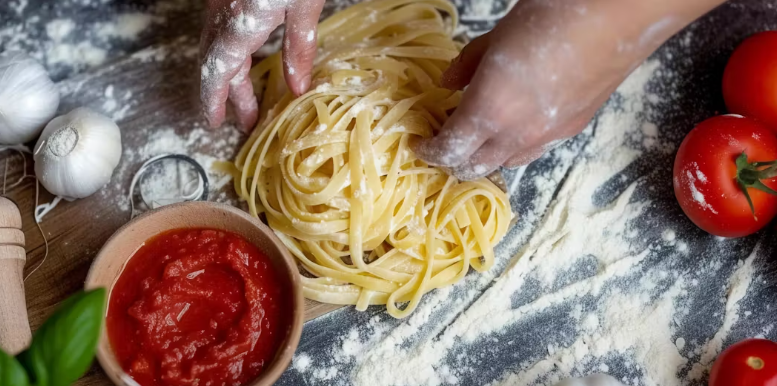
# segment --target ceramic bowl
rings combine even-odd
[[[288,335],[280,347],[273,362],[253,381],[246,386],[268,386],[273,384],[288,366],[299,341],[302,329],[304,314],[304,303],[298,271],[290,254],[273,233],[270,228],[241,210],[227,205],[208,202],[188,202],[166,206],[146,213],[134,219],[117,231],[106,243],[95,258],[87,277],[85,285],[86,289],[102,287],[112,290],[125,265],[138,249],[149,239],[165,231],[184,228],[206,228],[230,231],[240,235],[257,247],[268,256],[273,263],[276,271],[292,291],[292,317]],[[118,386],[137,386],[123,371],[112,351],[106,331],[103,329],[97,352],[97,358],[110,379]]]

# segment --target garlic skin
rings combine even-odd
[[[31,141],[40,133],[42,128],[56,113],[60,100],[59,92],[56,86],[52,81],[44,67],[28,55],[18,52],[0,54],[0,144],[7,145],[17,145]]]
[[[120,130],[110,118],[86,108],[77,108],[69,113],[54,119],[45,127],[34,149],[35,171],[37,178],[49,192],[69,200],[87,197],[101,188],[110,181],[113,171],[119,163],[122,151]]]

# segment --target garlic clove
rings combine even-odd
[[[35,169],[36,175],[45,188],[54,194],[70,200],[86,197],[94,193],[110,181],[113,171],[119,162],[122,153],[120,130],[112,120],[87,108],[77,108],[69,113],[54,119],[45,127],[34,149]]]

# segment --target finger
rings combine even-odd
[[[206,54],[207,50],[211,45],[216,33],[218,29],[216,25],[209,12],[208,13],[200,37],[199,53],[201,61],[202,61]]]
[[[208,50],[203,63],[201,71],[202,84],[201,91],[201,101],[203,105],[205,117],[208,121],[210,126],[214,128],[222,125],[226,114],[226,103],[229,93],[229,81],[240,71],[246,56],[241,54],[240,50],[235,46],[231,50],[224,47],[222,41],[223,37],[217,37],[214,42]]]
[[[286,26],[283,45],[283,61],[285,80],[291,91],[297,96],[306,92],[310,85],[313,63],[317,50],[317,40],[316,33],[319,17],[323,8],[324,0],[307,0],[289,7],[286,12]]]
[[[455,167],[462,163],[478,149],[481,145],[487,141],[494,130],[490,127],[491,123],[473,116],[466,115],[461,110],[457,110],[445,124],[439,134],[431,138],[422,139],[414,143],[413,150],[419,158],[431,165],[450,167]]]
[[[534,147],[536,148],[524,149],[518,151],[505,162],[503,164],[504,167],[509,168],[515,168],[521,166],[526,165],[536,160],[546,153],[545,148],[541,147]]]
[[[490,32],[478,37],[465,46],[462,51],[452,62],[449,68],[443,74],[441,78],[441,86],[453,90],[460,90],[469,84],[489,46],[490,40]]]
[[[452,168],[452,174],[460,180],[467,181],[484,177],[496,170],[510,157],[511,153],[510,146],[506,145],[504,141],[500,141],[496,139],[491,139],[485,143],[466,161],[458,166]]]
[[[461,103],[445,123],[438,134],[431,138],[421,139],[414,144],[413,149],[418,157],[429,164],[437,166],[454,167],[463,163],[500,129],[502,119],[491,100],[490,95],[483,95],[480,85],[465,92]]]
[[[201,59],[204,57],[208,49],[211,45],[221,25],[227,18],[225,0],[208,0],[206,10],[204,24],[200,37],[199,53]]]
[[[206,79],[210,77],[211,70],[205,64],[207,60],[208,51],[219,32],[234,14],[235,10],[234,7],[237,3],[233,1],[232,13],[226,0],[207,0],[206,16],[203,29],[201,35],[199,49],[201,68],[201,93],[204,88]],[[207,113],[207,109],[214,109],[210,107],[212,103],[218,103],[215,99],[216,95],[210,94],[211,99],[211,103],[206,103],[203,99],[203,104],[205,116],[212,127],[219,126],[224,119],[220,117],[214,117]],[[223,116],[224,113],[217,112],[217,115]],[[215,61],[211,60],[212,64]]]
[[[223,123],[226,110],[226,102],[229,96],[230,82],[240,71],[243,67],[247,58],[263,44],[272,30],[282,21],[282,11],[274,13],[261,13],[257,17],[250,16],[250,12],[242,12],[220,28],[208,49],[203,60],[202,73],[201,101],[204,108],[204,113],[211,127],[218,127]]]
[[[537,145],[515,151],[514,153],[502,166],[509,168],[513,168],[529,164],[551,151],[565,143],[570,137],[566,136],[565,137],[549,140],[546,144],[543,139],[540,145]],[[573,123],[568,131],[572,135],[576,134],[582,130],[576,127]],[[564,133],[562,130],[560,134]]]
[[[249,132],[258,119],[258,104],[249,75],[251,67],[251,58],[249,57],[244,60],[243,65],[235,76],[230,82],[229,91],[229,99],[233,106],[238,124],[245,132]]]

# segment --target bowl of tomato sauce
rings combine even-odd
[[[99,362],[114,383],[123,386],[263,386],[273,384],[288,366],[300,339],[304,314],[304,302],[297,268],[288,251],[268,227],[239,209],[227,205],[205,202],[187,202],[163,207],[139,216],[117,231],[105,244],[94,261],[86,280],[86,288],[106,287],[110,289],[103,330],[97,352]]]

